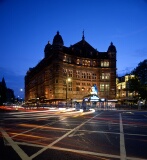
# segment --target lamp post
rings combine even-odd
[[[66,81],[66,109],[67,107],[67,96],[68,86],[68,82],[72,81],[71,80],[71,78],[67,78]]]
[[[21,101],[21,105],[23,103],[24,99],[24,89],[20,88],[21,98],[20,97]]]

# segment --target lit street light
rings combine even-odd
[[[67,107],[67,94],[68,86],[68,82],[72,81],[71,80],[71,78],[67,78],[66,81],[66,109]]]
[[[24,91],[21,87],[19,90],[20,91],[20,95],[18,95],[18,99],[20,103],[21,101],[21,105],[23,102],[23,98],[24,100],[23,95],[24,97],[23,93],[24,95]]]
[[[22,92],[23,90],[21,87],[20,91]]]

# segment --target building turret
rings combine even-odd
[[[52,46],[49,41],[48,42],[44,49],[44,53],[45,57],[48,57],[51,49],[51,45]]]
[[[117,51],[116,52],[116,47],[114,46],[112,42],[111,42],[110,46],[108,48],[107,52],[112,52],[116,53]]]
[[[57,33],[54,37],[53,42],[53,46],[58,46],[62,47],[64,44],[63,40],[60,34],[59,35],[59,31],[57,31]]]

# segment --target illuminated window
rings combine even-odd
[[[122,89],[125,89],[126,88],[125,83],[123,86],[122,84]]]
[[[100,86],[100,91],[103,91],[101,92],[105,91],[109,91],[109,84],[107,84],[101,83]]]
[[[100,91],[104,91],[104,84],[100,84]]]
[[[69,77],[73,77],[73,70],[70,70],[68,71],[69,75],[68,73]]]
[[[66,54],[63,59],[64,63],[65,62],[71,63],[71,57],[67,57]]]
[[[63,61],[66,61],[67,57],[66,58],[66,54],[63,59]]]
[[[109,91],[109,84],[105,84],[105,91]]]
[[[80,78],[80,71],[76,71],[76,78]]]
[[[105,73],[102,73],[101,78],[101,79],[105,79]]]
[[[83,86],[81,90],[84,91],[85,89]]]
[[[96,66],[96,61],[93,61],[93,66]]]
[[[110,79],[110,73],[102,73],[101,75],[101,79]]]
[[[109,67],[109,61],[101,61],[101,67]]]
[[[87,61],[87,65],[90,66],[90,61],[91,60]]]
[[[118,89],[121,89],[121,86],[118,86]]]
[[[80,64],[80,59],[77,59],[77,64]]]

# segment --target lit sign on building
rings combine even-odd
[[[90,101],[99,101],[99,98],[95,95],[94,95],[90,97]]]
[[[95,83],[91,88],[91,90],[90,94],[97,95],[98,93],[98,89]]]

